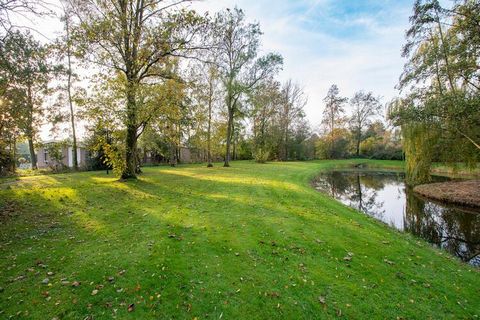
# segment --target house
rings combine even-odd
[[[73,148],[70,143],[66,143],[62,141],[51,140],[43,142],[36,152],[37,156],[37,168],[52,168],[57,169],[66,167],[71,168],[73,167]],[[78,143],[76,153],[77,151],[77,159],[79,167],[87,167],[87,162],[88,152],[84,146],[80,143]],[[56,155],[49,154],[52,152],[52,145],[56,145]]]

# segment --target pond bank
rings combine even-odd
[[[374,170],[376,169],[358,170],[347,169],[349,170],[337,169],[321,172],[312,183],[315,189],[332,197],[346,205],[350,206],[400,231],[412,234],[427,241],[437,247],[445,250],[465,262],[480,268],[480,234],[474,230],[480,230],[480,210],[476,208],[449,204],[416,194],[412,189],[406,186],[404,173],[396,171]],[[443,181],[441,177],[434,176],[435,181]]]
[[[449,203],[454,204],[472,207],[480,207],[480,180],[470,180],[466,181],[452,181],[420,185],[414,188],[414,192],[426,197],[436,200]]]

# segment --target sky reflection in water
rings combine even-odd
[[[476,266],[480,266],[480,210],[455,207],[430,201],[414,194],[411,189],[405,186],[403,173],[365,171],[359,170],[357,171],[332,171],[324,173],[317,177],[314,183],[315,188],[320,191],[326,193],[347,205],[357,209],[372,216],[401,231],[409,232],[425,239],[431,243],[446,250],[464,261]],[[434,177],[435,180],[445,180],[446,178]]]

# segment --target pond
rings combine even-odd
[[[469,264],[480,267],[480,210],[448,205],[432,201],[417,195],[410,188],[405,185],[403,173],[359,170],[347,170],[343,171],[331,171],[320,174],[313,182],[314,187],[319,191],[326,193],[343,203],[367,214],[399,230],[411,233],[424,239],[436,246],[444,249]],[[434,181],[448,180],[444,177],[433,176]]]

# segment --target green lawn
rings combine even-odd
[[[308,183],[320,170],[339,165],[350,165],[355,161],[270,163],[262,165],[251,162],[234,162],[232,168],[192,166],[146,168],[138,181],[120,182],[102,172],[50,175],[0,180],[0,318],[45,319],[226,319],[312,319],[341,317],[351,319],[471,319],[480,316],[480,272],[462,263],[412,236],[400,233],[313,190]],[[401,166],[400,162],[372,161],[371,165],[391,168]]]

